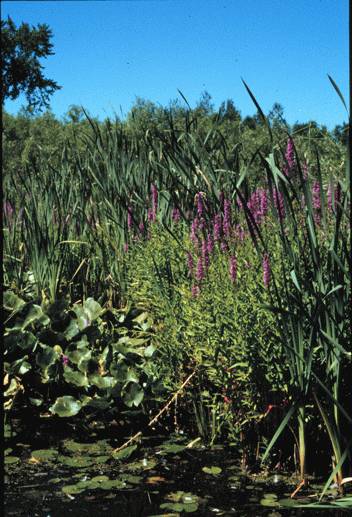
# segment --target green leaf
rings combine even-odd
[[[16,294],[11,291],[5,291],[3,295],[3,303],[4,309],[10,311],[14,312],[17,311],[23,307],[26,303],[26,302],[19,298]]]
[[[56,401],[49,409],[53,414],[56,414],[61,417],[70,417],[78,414],[82,406],[80,402],[71,396],[65,396],[59,397]]]
[[[112,452],[112,457],[116,460],[120,460],[129,458],[132,454],[137,448],[139,446],[135,445],[134,445],[123,448],[119,451],[115,452]]]
[[[36,362],[38,366],[44,369],[46,369],[57,361],[59,357],[59,355],[52,347],[40,344],[39,347],[38,351],[36,355]]]
[[[123,399],[124,403],[129,407],[133,406],[138,407],[142,401],[144,397],[144,391],[139,384],[132,382],[127,386]]]
[[[114,377],[107,376],[103,377],[101,375],[97,374],[92,374],[94,375],[89,375],[89,382],[94,385],[101,389],[105,389],[112,388],[114,387],[117,381]]]
[[[221,467],[213,466],[211,467],[203,467],[202,470],[204,472],[207,474],[213,475],[215,476],[219,475],[222,471]]]
[[[14,330],[11,329],[4,337],[5,351],[11,353],[18,347],[23,350],[32,349],[37,341],[36,337],[32,333],[28,331]]]
[[[86,376],[82,373],[78,371],[73,370],[67,366],[66,366],[64,370],[64,377],[65,381],[79,387],[84,387],[88,386],[88,380]]]

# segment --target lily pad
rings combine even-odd
[[[52,413],[56,414],[61,417],[70,417],[78,414],[82,406],[81,405],[80,401],[76,400],[73,396],[64,396],[63,397],[59,397],[56,401],[49,409]]]
[[[121,451],[114,452],[112,453],[112,457],[116,460],[120,460],[125,459],[131,456],[132,453],[137,449],[137,445],[131,445],[133,446],[126,447],[120,450]]]
[[[11,456],[5,456],[4,461],[5,464],[13,464],[19,462],[19,457]]]
[[[213,466],[211,467],[203,467],[202,470],[204,472],[207,474],[209,474],[215,476],[219,475],[222,471],[221,467]]]
[[[36,460],[50,462],[55,461],[58,455],[58,451],[54,449],[39,449],[41,450],[36,450],[31,453],[32,457],[36,459]]]
[[[84,456],[77,456],[73,457],[59,456],[58,459],[59,462],[65,465],[78,468],[90,466],[94,464],[95,462],[95,458]]]

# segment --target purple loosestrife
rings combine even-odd
[[[281,192],[277,190],[275,186],[273,193],[274,205],[278,213],[280,220],[284,219],[285,217],[285,210],[283,196]]]
[[[308,179],[308,166],[307,162],[304,162],[303,164],[302,171],[303,175],[303,179],[306,180]]]
[[[221,239],[222,231],[222,224],[221,215],[219,214],[215,214],[213,221],[213,229],[214,241],[218,241]]]
[[[318,181],[314,181],[312,187],[312,202],[313,206],[316,210],[320,210],[321,208],[320,189],[320,185]]]
[[[232,215],[231,206],[231,201],[225,198],[224,203],[224,213],[223,228],[223,232],[226,237],[230,236],[231,230]]]
[[[294,172],[295,162],[294,147],[293,142],[291,138],[289,138],[287,142],[287,145],[285,155],[286,164],[284,170],[284,171],[288,176],[292,175],[292,172]]]
[[[127,224],[128,230],[132,230],[131,229],[133,225],[132,212],[132,207],[130,206],[128,207],[127,216]]]
[[[207,245],[207,241],[204,239],[202,239],[202,244],[201,248],[202,258],[205,266],[208,270],[210,264],[208,252]]]
[[[269,286],[271,275],[271,271],[270,266],[269,257],[267,253],[265,253],[263,259],[262,263],[263,273],[263,281],[265,288],[268,288]]]
[[[197,285],[193,285],[191,291],[192,297],[195,298],[199,296],[200,292],[200,287]]]
[[[191,276],[193,275],[194,263],[192,254],[189,252],[187,252],[187,265],[189,272],[189,276]]]
[[[202,192],[198,192],[196,196],[197,204],[197,216],[201,219],[203,215],[204,207],[203,198],[203,194]]]
[[[190,238],[195,247],[199,246],[198,245],[198,241],[197,232],[199,224],[198,218],[196,216],[192,222],[191,227]]]
[[[129,248],[128,243],[124,243],[123,248],[124,252],[127,253]]]
[[[229,263],[229,272],[232,283],[235,283],[237,276],[237,260],[235,256],[230,256]]]
[[[173,208],[172,213],[172,220],[176,223],[178,223],[179,222],[181,218],[181,214],[179,209],[177,208]]]
[[[312,203],[313,207],[315,210],[314,219],[316,223],[316,224],[320,224],[321,218],[321,204],[320,189],[320,185],[318,181],[314,181],[312,187]]]
[[[239,223],[235,227],[235,235],[241,243],[244,240],[245,236],[245,232]]]
[[[63,354],[61,360],[64,367],[66,367],[68,365],[69,361],[69,360],[68,356],[64,355]]]
[[[268,210],[268,202],[267,191],[264,189],[259,189],[259,208],[260,218],[264,218],[267,214]]]
[[[145,226],[143,221],[142,220],[139,224],[139,230],[141,234],[144,234],[145,230]]]
[[[225,241],[221,241],[220,246],[221,251],[224,253],[226,253],[228,250],[228,246],[226,242]]]
[[[214,247],[214,243],[212,237],[210,233],[208,233],[207,238],[207,251],[209,256],[213,253]]]
[[[196,273],[196,279],[199,283],[200,282],[205,278],[205,274],[203,265],[203,261],[201,257],[198,258]]]

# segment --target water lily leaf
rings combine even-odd
[[[66,494],[72,495],[73,494],[78,494],[84,491],[85,489],[81,487],[80,488],[77,484],[75,485],[67,485],[63,487],[62,486],[62,491]]]
[[[95,458],[94,458],[87,456],[77,456],[73,457],[59,456],[58,461],[62,464],[69,466],[78,468],[87,467],[93,465],[95,462]]]
[[[80,330],[79,328],[76,320],[71,320],[69,324],[65,330],[64,333],[65,338],[69,341],[73,338],[79,334]]]
[[[110,490],[113,488],[121,489],[126,487],[126,483],[124,480],[118,479],[114,479],[116,480],[112,480],[104,481],[99,484],[99,488],[103,489],[104,490]]]
[[[84,341],[84,346],[80,347],[76,344],[72,346],[72,344],[65,352],[65,353],[71,362],[78,365],[83,361],[89,361],[91,357],[91,350],[90,350],[86,347],[87,343],[85,342]]]
[[[32,457],[40,461],[45,461],[50,462],[56,460],[56,459],[58,455],[58,451],[54,449],[39,449],[41,450],[36,450],[31,453]]]
[[[44,369],[46,369],[57,361],[59,357],[59,355],[52,347],[45,345],[40,344],[39,347],[38,351],[36,355],[36,361],[37,365]]]
[[[19,457],[11,456],[5,456],[4,461],[5,464],[13,464],[19,462]]]
[[[5,448],[4,455],[6,456],[10,455],[13,450],[12,448],[7,448],[6,450]]]
[[[92,399],[91,399],[84,404],[85,405],[95,408],[99,410],[103,410],[108,408],[112,405],[112,401],[111,399],[107,399],[103,397],[97,397]]]
[[[138,383],[131,382],[127,387],[124,395],[123,398],[124,403],[129,407],[133,406],[138,407],[142,401],[144,397],[144,391]]]
[[[90,480],[92,481],[100,483],[104,481],[110,480],[109,479],[109,477],[105,475],[99,475],[94,477]]]
[[[88,380],[86,376],[81,372],[72,370],[71,368],[67,367],[64,370],[64,377],[65,381],[79,387],[84,387],[88,386]]]
[[[98,302],[97,302],[92,298],[87,298],[84,303],[83,306],[84,309],[88,315],[89,318],[91,322],[95,320],[104,312],[102,308]]]
[[[49,409],[53,414],[56,414],[61,417],[70,417],[78,414],[82,406],[80,402],[71,396],[65,396],[59,397],[56,401]]]
[[[50,318],[46,315],[42,311],[41,307],[35,304],[28,304],[24,309],[24,311],[21,311],[21,316],[16,322],[16,323],[12,328],[20,330],[25,330],[29,325],[38,320],[39,320],[42,325],[46,325],[50,323]],[[22,314],[24,312],[26,314]]]
[[[133,445],[124,448],[119,451],[115,452],[112,453],[112,457],[117,460],[120,460],[125,459],[131,456],[132,453],[137,449],[137,445]]]
[[[222,471],[221,467],[213,466],[211,467],[203,467],[202,470],[204,472],[207,474],[213,475],[215,476],[219,475]]]
[[[37,339],[31,332],[27,331],[15,330],[11,329],[4,337],[4,341],[5,349],[8,353],[12,353],[18,347],[23,350],[33,349],[35,344],[37,343]]]
[[[128,470],[133,472],[136,471],[141,471],[153,469],[158,463],[155,459],[144,458],[143,460],[133,462],[126,464],[124,464],[124,470]]]
[[[184,451],[186,448],[186,447],[187,446],[178,444],[170,443],[165,443],[160,447],[162,452],[169,454],[177,454],[180,452]]]
[[[3,294],[3,306],[6,310],[11,311],[13,312],[18,310],[25,305],[26,302],[19,298],[16,294],[11,291],[5,291]]]
[[[115,378],[110,376],[104,376],[104,377],[98,374],[92,374],[94,375],[89,375],[89,382],[94,385],[101,389],[113,388],[117,382]]]
[[[263,506],[268,507],[278,507],[279,505],[279,504],[276,500],[272,499],[268,499],[264,498],[260,500],[260,504]]]

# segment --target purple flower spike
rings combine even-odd
[[[285,167],[285,173],[288,175],[292,175],[293,170],[295,165],[295,159],[293,142],[291,138],[289,138],[287,144],[285,156],[286,161],[287,165]]]
[[[198,260],[197,265],[196,276],[196,280],[200,282],[205,278],[204,268],[203,266],[203,262],[201,257],[199,257]]]
[[[308,176],[308,166],[306,162],[303,163],[302,171],[304,180],[307,180]]]
[[[222,223],[221,216],[220,214],[216,214],[214,217],[213,224],[213,231],[214,239],[215,241],[219,241],[221,239],[222,231]]]
[[[199,218],[202,218],[203,214],[204,207],[203,200],[203,196],[202,192],[198,192],[196,196],[197,202],[197,214]]]
[[[202,241],[201,251],[202,253],[202,258],[204,262],[206,268],[208,268],[210,264],[208,252],[207,242],[204,238]]]
[[[191,227],[190,238],[194,245],[197,245],[198,243],[197,233],[199,221],[198,222],[197,216],[192,222]]]
[[[237,260],[235,256],[231,256],[229,260],[229,271],[230,277],[232,282],[235,283],[237,276]]]
[[[231,231],[231,218],[232,220],[231,213],[231,201],[226,199],[225,201],[224,199],[224,212],[223,231],[225,236],[229,236]]]
[[[172,220],[176,223],[178,223],[180,221],[181,217],[180,210],[177,208],[173,208],[172,213]]]
[[[274,204],[278,212],[278,213],[280,220],[281,220],[285,218],[285,209],[284,205],[283,196],[281,192],[279,192],[275,187],[273,194]]]
[[[127,224],[128,230],[132,230],[131,229],[133,225],[132,212],[132,207],[130,206],[128,207],[127,220]]]
[[[313,206],[316,210],[320,210],[321,208],[320,189],[320,185],[318,181],[314,181],[312,188],[312,202]]]
[[[228,247],[226,242],[222,241],[220,245],[220,248],[223,253],[226,253],[228,251]]]
[[[62,359],[61,357],[62,363],[64,367],[68,365],[69,361],[69,360],[68,356],[64,355],[62,355]]]
[[[271,276],[271,272],[269,258],[268,254],[264,254],[262,265],[263,269],[263,281],[265,288],[268,288],[269,286]]]
[[[192,292],[192,297],[195,298],[199,296],[200,292],[200,287],[197,285],[193,285],[192,287],[191,294]]]
[[[128,245],[128,243],[124,243],[123,248],[125,253],[127,253],[129,248]]]
[[[187,252],[187,264],[190,276],[192,276],[193,273],[194,263],[192,254],[189,252]]]
[[[143,221],[142,220],[139,224],[139,230],[141,234],[143,234],[145,230],[145,226]]]
[[[214,247],[214,243],[211,235],[210,232],[207,236],[207,251],[208,255],[211,255],[213,253]]]

